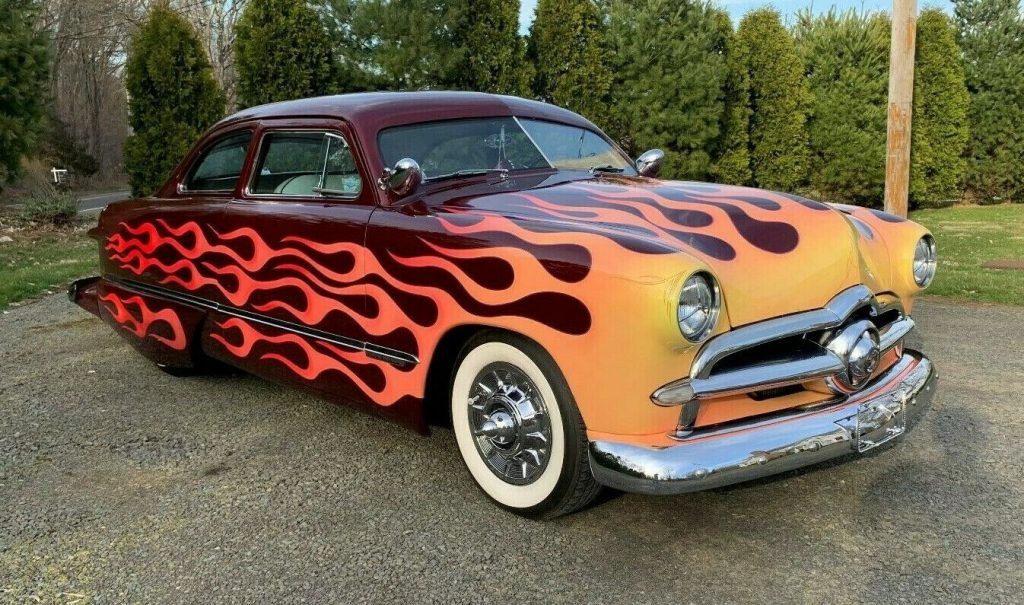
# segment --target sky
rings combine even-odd
[[[785,20],[789,23],[794,14],[806,8],[813,8],[815,13],[827,12],[830,8],[834,6],[841,11],[853,8],[860,10],[891,10],[891,0],[774,0],[770,1],[762,0],[715,0],[716,4],[725,8],[730,14],[734,22],[738,22],[743,15],[750,10],[770,5],[779,10]],[[533,19],[537,0],[521,0],[520,29],[521,33],[526,34]],[[918,0],[919,9],[926,6],[936,6],[948,12],[952,12],[952,4],[950,0]]]

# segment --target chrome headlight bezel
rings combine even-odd
[[[680,291],[676,312],[676,319],[681,334],[690,342],[697,343],[702,342],[712,333],[718,322],[721,306],[721,295],[717,280],[710,274],[704,271],[698,271],[687,277]]]
[[[911,269],[914,281],[920,289],[927,288],[933,281],[936,273],[937,265],[937,252],[934,238],[930,235],[925,235],[919,239],[915,245],[914,256]]]

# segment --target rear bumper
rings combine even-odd
[[[95,315],[99,316],[98,296],[97,287],[101,278],[98,276],[92,276],[73,281],[68,287],[67,294],[70,301]]]
[[[602,484],[622,491],[649,494],[676,494],[713,488],[767,476],[853,453],[864,452],[904,434],[930,405],[936,388],[937,375],[931,362],[919,352],[906,351],[898,362],[864,389],[840,402],[782,416],[704,431],[698,431],[669,447],[654,447],[610,440],[591,441],[589,448],[590,463],[595,478]]]

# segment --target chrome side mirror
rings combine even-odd
[[[414,159],[404,158],[395,163],[394,168],[386,169],[378,181],[378,186],[383,190],[389,190],[399,196],[405,196],[414,192],[422,182],[423,174],[419,165]]]
[[[645,152],[637,158],[635,162],[638,173],[642,176],[654,178],[659,174],[665,155],[663,151],[659,149],[652,149]]]

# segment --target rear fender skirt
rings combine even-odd
[[[105,280],[98,280],[95,286],[95,297],[98,315],[145,357],[162,366],[179,369],[196,368],[200,349],[198,339],[206,314],[203,310],[149,293],[142,293]]]

